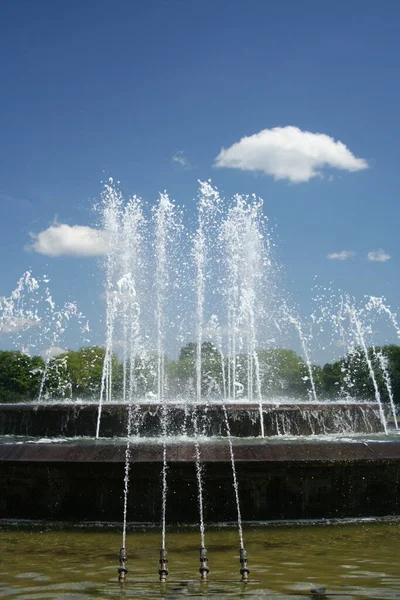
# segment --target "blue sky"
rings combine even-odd
[[[109,175],[115,177],[127,194],[136,193],[152,203],[164,188],[180,203],[193,208],[198,179],[211,179],[224,194],[255,193],[265,199],[265,212],[276,229],[277,259],[283,266],[283,284],[305,315],[310,310],[315,280],[361,297],[365,294],[384,295],[395,309],[400,305],[400,283],[398,275],[400,217],[398,163],[400,84],[399,3],[361,0],[327,2],[286,0],[280,2],[221,0],[150,0],[146,2],[91,0],[69,2],[6,0],[1,3],[0,70],[1,83],[0,104],[0,245],[3,258],[0,273],[0,296],[8,296],[25,269],[50,275],[53,298],[58,302],[75,299],[91,320],[96,342],[102,339],[101,279],[97,257],[54,257],[27,250],[31,233],[40,234],[56,222],[69,225],[94,226],[92,206]],[[340,169],[328,164],[335,145],[321,151],[320,138],[311,138],[317,152],[323,152],[328,166],[316,169],[324,175],[297,182],[287,176],[276,180],[276,160],[262,141],[260,162],[267,160],[270,172],[214,165],[219,153],[246,138],[268,129],[290,127],[339,140],[348,148]],[[302,160],[301,147],[292,160]],[[252,157],[242,163],[250,169]]]

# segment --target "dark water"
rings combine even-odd
[[[118,555],[121,542],[121,533],[119,527],[108,529],[63,529],[26,525],[2,525],[0,529],[0,598],[31,600],[57,599],[76,600],[130,598],[182,600],[186,598],[201,598],[211,600],[228,598],[289,600],[317,597],[311,590],[314,585],[326,587],[326,593],[318,597],[341,600],[372,598],[381,600],[400,598],[400,521],[385,522],[368,522],[324,525],[246,526],[244,532],[249,557],[250,581],[247,585],[240,582],[238,554],[238,535],[235,529],[223,527],[206,530],[206,543],[208,550],[210,577],[208,584],[199,583],[199,534],[196,530],[167,532],[169,581],[163,588],[158,581],[160,532],[155,529],[129,531],[127,538],[128,566],[129,571],[127,583],[122,590],[117,582]]]

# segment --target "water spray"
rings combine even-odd
[[[160,578],[160,582],[166,582],[167,578],[169,572],[167,566],[166,566],[168,562],[167,557],[167,552],[165,548],[160,549],[160,567],[158,572]]]
[[[120,549],[119,558],[119,565],[120,565],[118,569],[118,580],[121,584],[125,583],[128,570],[126,567],[127,559],[125,546]]]
[[[200,567],[199,571],[201,576],[201,581],[207,581],[208,577],[209,569],[207,565],[208,561],[207,555],[207,551],[205,547],[201,547],[200,550]]]

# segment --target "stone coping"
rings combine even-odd
[[[247,444],[243,442],[233,446],[235,462],[272,463],[355,463],[384,462],[400,462],[400,441],[313,441],[303,442],[288,442]],[[66,442],[62,443],[49,443],[11,442],[0,445],[0,460],[5,462],[46,463],[124,463],[126,448],[123,444],[106,444],[94,440],[83,444]],[[136,443],[130,447],[131,462],[150,463],[160,463],[163,459],[163,447],[161,443]],[[200,447],[201,460],[205,463],[223,463],[231,461],[228,443],[201,442]],[[186,442],[167,444],[167,462],[193,463],[195,459],[195,443]]]

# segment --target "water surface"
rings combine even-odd
[[[205,598],[212,600],[229,598],[289,600],[317,597],[310,591],[313,586],[326,587],[326,594],[318,597],[342,600],[374,598],[380,600],[400,598],[400,520],[386,522],[364,522],[334,524],[248,525],[243,529],[249,557],[250,583],[244,584],[240,581],[238,553],[238,534],[236,528],[221,526],[206,530],[210,572],[208,584],[201,584],[198,579],[200,535],[195,529],[167,531],[169,579],[167,585],[161,586],[157,575],[161,532],[156,528],[130,528],[127,535],[128,581],[122,589],[117,582],[118,555],[121,542],[121,529],[119,525],[106,528],[72,528],[26,524],[0,525],[0,598],[20,600],[79,600],[125,598],[163,599]]]

